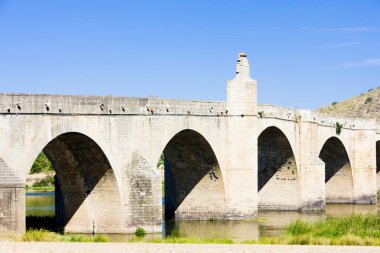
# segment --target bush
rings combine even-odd
[[[373,99],[372,97],[367,97],[364,103],[365,104],[371,103]]]
[[[44,152],[41,152],[36,159],[32,166],[30,173],[34,174],[44,172],[54,171],[54,169],[50,161],[47,157]]]
[[[143,228],[140,227],[136,229],[135,234],[137,237],[144,237],[146,232],[145,231]]]
[[[40,181],[35,182],[33,185],[33,187],[39,187],[54,186],[54,176],[49,176],[45,178],[40,180]]]
[[[22,241],[27,242],[56,242],[60,241],[58,234],[42,229],[38,230],[28,230],[22,237]]]
[[[336,134],[339,135],[340,135],[341,132],[343,127],[343,124],[341,124],[338,122],[336,122]]]
[[[339,103],[337,102],[333,102],[332,105],[337,105]]]

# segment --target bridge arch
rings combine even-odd
[[[42,150],[50,160],[56,172],[55,180],[56,190],[56,216],[58,224],[63,227],[65,232],[92,233],[115,233],[123,231],[122,227],[124,227],[121,195],[113,169],[108,159],[100,146],[93,139],[86,135],[78,132],[66,132],[55,137],[46,144]]]
[[[343,143],[339,138],[335,137],[329,137],[324,144],[320,152],[319,157],[325,164],[325,189],[326,203],[353,203],[355,198],[354,197],[354,187],[353,172],[352,170],[349,156]]]
[[[220,219],[226,217],[223,217],[225,210],[225,190],[223,177],[216,154],[205,137],[195,130],[185,129],[175,134],[167,143],[163,150],[164,166],[165,220],[175,219],[179,220],[181,219],[204,220],[212,218]]]
[[[259,209],[264,210],[296,210],[300,208],[299,193],[299,182],[298,169],[292,147],[284,133],[278,128],[273,126],[269,126],[258,136],[258,200]]]

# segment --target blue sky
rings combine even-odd
[[[252,77],[258,81],[258,102],[298,108],[315,108],[359,94],[380,85],[380,0],[325,0],[280,0],[238,0],[167,1],[89,0],[0,0],[0,92],[100,95],[178,98],[209,100],[226,100],[225,81],[234,77],[236,57],[240,51],[247,52],[250,61]]]

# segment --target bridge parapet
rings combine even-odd
[[[207,101],[178,100],[154,98],[135,98],[104,96],[44,95],[38,94],[0,94],[0,114],[78,114],[101,115],[136,115],[140,114],[144,115],[153,114],[176,115],[192,115],[215,116],[228,114],[225,102]]]
[[[280,119],[284,120],[295,121],[296,119],[296,110],[294,109],[277,106],[273,105],[262,104],[258,106],[258,111],[259,117],[263,117],[262,118],[266,117]]]
[[[306,110],[294,109],[271,105],[265,105],[259,105],[258,113],[260,117],[265,118],[273,118],[282,120],[295,121],[300,120],[306,122],[312,122],[316,123],[321,126],[335,127],[336,123],[342,124],[343,128],[350,129],[368,129],[373,130],[377,129],[377,132],[380,132],[380,127],[376,125],[376,120],[370,119],[353,118],[338,116],[332,116],[330,115],[317,113],[311,110]]]
[[[342,124],[343,128],[350,129],[374,130],[376,129],[376,120],[372,119],[351,118],[347,117],[338,116],[334,116],[323,114],[318,113],[308,110],[310,111],[303,111],[300,113],[302,116],[304,121],[316,122],[318,125],[325,126],[335,127],[336,123]]]

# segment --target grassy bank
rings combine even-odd
[[[307,223],[300,220],[295,221],[286,227],[285,231],[278,237],[263,237],[256,241],[244,241],[243,244],[276,244],[299,245],[345,245],[368,246],[380,246],[380,216],[369,213],[367,214],[357,214],[342,218],[322,220],[312,223]],[[177,236],[171,236],[164,239],[158,239],[146,240],[143,238],[135,238],[130,241],[133,242],[164,243],[194,243],[199,244],[206,243],[229,244],[236,243],[229,239],[221,238],[201,239],[194,237],[187,237],[179,235]]]
[[[300,245],[346,245],[369,246],[380,246],[380,216],[372,213],[366,214],[357,214],[342,218],[322,220],[312,223],[306,223],[300,220],[295,221],[288,226],[280,237],[263,237],[256,241],[244,241],[243,244],[277,244]],[[50,232],[42,229],[38,230],[29,230],[20,238],[8,237],[8,240],[26,241],[27,242],[36,241],[59,242],[106,242],[110,241],[110,237],[103,235],[63,235],[59,233]],[[195,237],[188,237],[177,232],[164,239],[149,239],[142,237],[133,237],[127,241],[137,243],[141,242],[146,243],[181,243],[204,244],[235,244],[234,240],[223,238],[208,238],[202,239]]]
[[[110,240],[108,236],[104,235],[93,235],[95,236],[89,235],[73,235],[67,234],[65,235],[49,231],[42,229],[31,229],[24,234],[20,237],[11,234],[0,237],[0,241],[10,241],[33,242],[109,242]]]
[[[289,225],[280,237],[263,237],[258,241],[249,241],[244,243],[275,244],[289,244],[312,245],[355,245],[380,246],[380,216],[372,213],[366,214],[356,214],[343,218],[322,220],[312,223],[308,223],[298,220]]]
[[[33,187],[35,186],[27,187],[29,186],[25,187],[25,190],[28,191],[40,191],[44,192],[49,191],[54,191],[55,189],[55,187],[53,186],[49,186]]]

